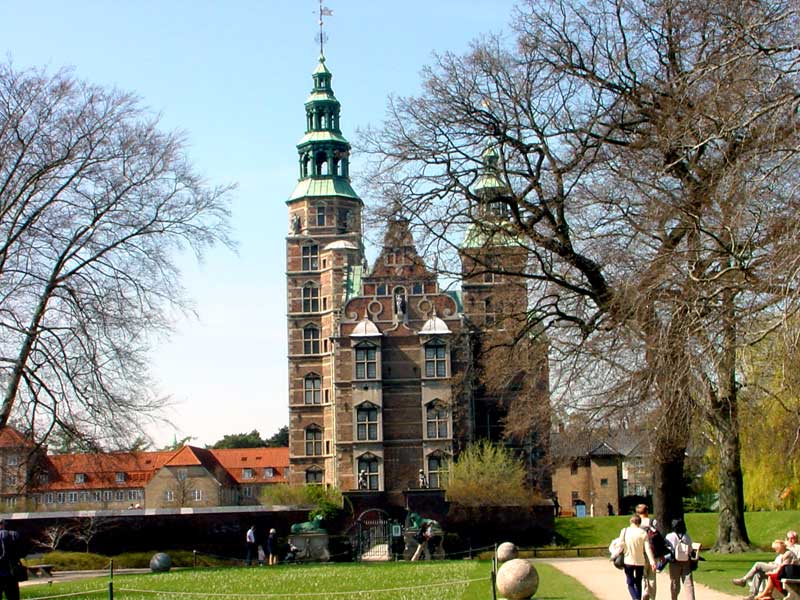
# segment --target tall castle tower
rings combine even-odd
[[[332,76],[322,54],[313,75],[313,88],[305,104],[306,118],[305,134],[297,145],[299,160],[299,181],[287,202],[289,213],[289,234],[286,238],[289,384],[289,431],[291,483],[319,483],[336,484],[336,466],[334,461],[336,388],[333,384],[335,363],[333,338],[346,284],[362,266],[361,215],[363,203],[349,183],[349,144],[340,131],[340,104],[334,95],[331,85]]]
[[[465,443],[484,438],[504,442],[510,413],[531,407],[530,398],[547,400],[546,359],[533,344],[516,353],[499,368],[490,347],[507,338],[514,315],[525,319],[528,296],[523,273],[528,254],[502,227],[505,189],[496,174],[497,153],[485,155],[485,172],[477,186],[479,222],[469,232],[461,250],[464,306],[459,293],[440,290],[436,272],[428,268],[416,249],[409,220],[397,215],[388,222],[380,253],[371,269],[367,269],[361,238],[362,202],[349,184],[349,144],[340,132],[340,106],[331,89],[331,75],[322,56],[313,76],[314,87],[306,103],[306,132],[298,145],[300,180],[288,201],[290,233],[287,237],[287,316],[289,348],[289,409],[290,483],[324,483],[371,497],[378,504],[404,506],[404,492],[424,484],[436,489],[446,480],[448,463]],[[514,446],[531,461],[533,441],[526,433]],[[493,275],[485,266],[502,264],[509,274]],[[532,474],[531,482],[540,485],[541,478]]]

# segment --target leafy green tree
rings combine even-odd
[[[508,449],[500,445],[495,445],[485,440],[468,446],[459,455],[456,461],[449,465],[449,472],[445,486],[448,499],[465,506],[495,506],[499,505],[528,506],[534,499],[534,495],[525,485],[526,471],[523,463]]]
[[[213,449],[251,448],[263,447],[269,444],[261,438],[260,434],[256,429],[248,433],[229,434],[209,447]]]
[[[289,436],[288,425],[285,425],[278,430],[275,434],[265,440],[265,445],[269,447],[288,447],[289,441]]]
[[[758,383],[744,388],[741,393],[743,400],[741,428],[745,502],[750,510],[800,509],[800,453],[797,449],[800,445],[800,354],[796,337],[800,329],[791,322],[787,332],[773,332],[760,343],[742,354],[742,364],[746,380]]]

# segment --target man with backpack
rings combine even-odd
[[[635,513],[640,516],[641,520],[640,526],[647,534],[647,543],[649,544],[657,563],[663,563],[664,557],[668,554],[669,550],[668,546],[662,534],[656,527],[656,521],[649,518],[648,508],[646,504],[638,504],[635,509]],[[642,600],[656,600],[656,579],[657,571],[650,564],[646,563],[645,566],[643,579]]]
[[[19,600],[20,596],[18,580],[13,572],[13,566],[18,563],[22,553],[21,551],[19,533],[9,530],[5,521],[0,518],[0,599],[4,596],[6,600]]]

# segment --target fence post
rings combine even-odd
[[[114,597],[113,592],[113,558],[109,564],[109,581],[108,586],[109,596],[109,600],[113,600]]]
[[[197,551],[195,550],[193,550],[193,568],[196,568],[197,566]]]

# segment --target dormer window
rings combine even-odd
[[[74,478],[74,482],[77,484],[83,484],[86,482],[87,478],[85,473],[76,473]]]
[[[425,345],[424,349],[425,357],[425,377],[432,378],[438,378],[447,377],[447,346],[442,342],[438,340],[434,340]]]
[[[318,270],[319,258],[319,247],[315,244],[311,244],[302,247],[302,252],[301,269],[304,271],[313,271]]]
[[[254,477],[254,472],[252,468],[244,468],[242,471],[242,475],[243,479],[253,479]]]
[[[274,468],[270,467],[268,467],[264,469],[264,478],[269,479],[275,477],[275,472]]]
[[[355,359],[355,379],[360,380],[366,380],[377,379],[377,350],[374,345],[365,343],[357,346],[355,350],[356,354]]]
[[[115,477],[116,483],[120,484],[126,482],[126,476],[125,472],[116,472]]]

